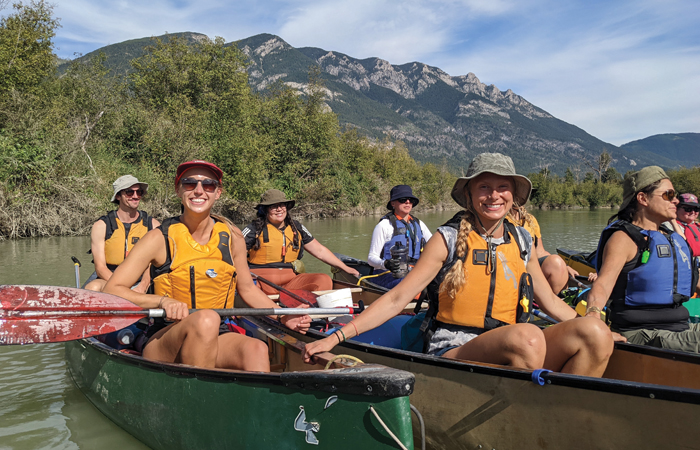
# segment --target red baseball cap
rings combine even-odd
[[[175,185],[177,186],[183,174],[189,169],[195,167],[203,167],[210,170],[215,174],[217,180],[221,185],[223,172],[219,167],[212,163],[206,161],[200,160],[193,160],[191,161],[182,163],[178,166],[176,174]]]

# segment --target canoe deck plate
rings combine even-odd
[[[319,432],[320,428],[320,424],[317,422],[306,422],[305,410],[303,406],[300,406],[300,411],[296,418],[294,422],[294,430],[299,431],[305,432],[305,437],[306,443],[318,446],[319,442],[314,433]]]

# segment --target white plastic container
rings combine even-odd
[[[317,297],[317,301],[320,308],[353,307],[352,298],[352,292],[350,288],[345,288],[326,294]]]

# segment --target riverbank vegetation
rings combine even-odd
[[[218,211],[240,221],[253,212],[252,206],[264,190],[277,187],[299,202],[299,215],[336,215],[373,210],[385,204],[391,186],[402,183],[411,184],[424,206],[434,206],[446,201],[455,178],[444,165],[419,164],[411,158],[402,142],[372,141],[351,130],[342,130],[336,117],[324,104],[325,92],[318,70],[311,68],[307,87],[302,95],[280,83],[261,93],[252,92],[248,83],[245,55],[235,46],[225,46],[222,38],[201,40],[193,44],[176,37],[154,42],[146,55],[131,62],[135,71],[124,78],[108,73],[99,57],[87,63],[74,62],[64,74],[58,75],[52,41],[58,24],[48,3],[37,1],[17,6],[0,21],[0,238],[86,233],[94,220],[110,208],[111,182],[127,172],[150,184],[143,208],[160,218],[178,213],[172,182],[177,164],[190,159],[207,159],[223,168],[225,192]]]
[[[594,164],[592,171],[585,173],[581,180],[568,168],[564,176],[558,176],[544,169],[539,172],[528,175],[533,184],[533,191],[530,202],[535,208],[557,208],[582,207],[586,208],[609,207],[616,207],[622,202],[623,184],[623,176],[613,168],[609,167],[600,170]],[[678,193],[690,192],[696,195],[700,194],[700,167],[682,168],[675,170],[665,170]],[[605,152],[599,156],[599,161],[610,157]]]

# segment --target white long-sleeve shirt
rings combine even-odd
[[[392,239],[394,230],[389,220],[387,219],[382,219],[375,227],[373,231],[371,243],[368,256],[368,263],[374,268],[384,270],[384,260],[383,256],[385,243]],[[423,237],[427,242],[433,234],[430,231],[424,223],[418,219],[413,219],[419,222]]]

